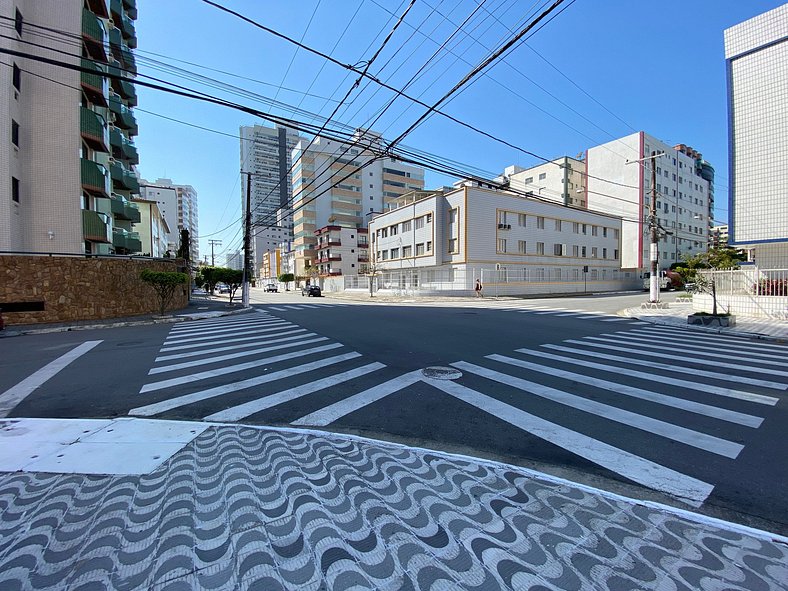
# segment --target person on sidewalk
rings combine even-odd
[[[483,290],[483,286],[480,279],[476,279],[475,288],[474,287],[476,297],[478,298],[483,297],[482,290]]]

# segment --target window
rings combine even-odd
[[[412,256],[412,247],[410,246],[403,246],[402,250],[402,254],[403,258],[408,258]]]
[[[17,7],[15,14],[15,29],[17,33],[21,36],[22,35],[23,19],[22,14]]]
[[[533,177],[527,177],[524,182],[526,183],[524,184],[529,184],[533,183]]]
[[[540,229],[544,229],[544,226],[545,218],[541,216],[538,216],[537,219],[537,228]]]
[[[426,219],[426,223],[431,223],[432,221],[432,215],[433,214],[429,213],[425,215]]]
[[[20,201],[20,182],[18,178],[12,176],[12,201],[19,203]]]
[[[575,222],[573,224],[573,233],[578,234],[579,232],[579,223]]]
[[[545,180],[546,178],[546,173],[540,173],[538,176],[538,180]]]
[[[526,241],[522,240],[518,240],[518,252],[521,254],[526,254]]]
[[[573,257],[579,257],[579,250],[580,250],[578,245],[573,245],[572,254]]]
[[[594,225],[593,227],[592,225],[592,236],[598,236],[598,227]]]
[[[608,229],[607,227],[603,227],[603,237],[606,238],[607,238],[608,234]]]
[[[416,256],[420,256],[424,255],[424,243],[417,243],[415,247],[415,252]]]
[[[388,237],[388,228],[383,228],[381,231],[381,236],[384,238]]]
[[[391,259],[395,259],[399,258],[399,248],[392,248],[391,251]]]
[[[592,247],[591,250],[591,257],[593,258],[597,258],[598,256],[598,251],[597,247]]]
[[[554,244],[554,255],[557,256],[562,256],[565,254],[566,250],[566,245],[562,244]]]
[[[603,259],[607,259],[607,248],[603,248],[602,253],[603,253],[602,256]]]
[[[562,229],[562,224],[561,220],[555,220],[555,231],[556,231],[560,232]]]
[[[582,258],[585,258],[587,255],[586,246],[582,246],[581,250],[581,254]]]
[[[387,250],[383,250],[382,253],[382,260],[388,260],[388,254],[389,254]]]
[[[618,249],[615,249],[614,252],[614,260],[618,260],[619,256],[619,252]]]
[[[498,211],[498,224],[504,224],[504,226],[507,222],[507,212],[505,211]]]
[[[374,188],[373,185],[374,184],[369,184],[369,188]]]
[[[459,212],[458,208],[448,210],[448,225],[447,229],[448,239],[448,253],[457,253],[459,243],[458,239],[459,235],[459,223],[458,225]]]
[[[432,252],[432,243],[433,242],[429,241],[427,242],[426,243],[426,251],[428,252]]]
[[[618,229],[614,229],[614,238],[617,239],[619,238],[619,231]]]
[[[395,224],[390,227],[390,235],[393,236],[397,235],[398,233],[398,226]]]
[[[582,224],[582,234],[586,235],[587,233],[587,226],[586,224]]]
[[[14,120],[12,120],[12,142],[14,146],[19,147],[19,124]]]
[[[415,221],[415,229],[422,229],[424,226],[424,219],[426,219],[422,216],[423,217],[416,218]]]
[[[526,222],[527,222],[526,218],[526,214],[518,214],[518,225],[521,227],[526,227]]]
[[[15,62],[13,66],[12,82],[14,87],[17,91],[21,91],[21,71]]]
[[[450,238],[448,241],[448,253],[456,253],[458,252],[457,248],[458,240],[455,238]]]
[[[544,243],[542,242],[537,242],[536,246],[536,250],[538,255],[544,255]]]
[[[402,227],[401,229],[403,233],[411,231],[412,222],[409,219],[408,221],[402,222]]]
[[[506,239],[500,238],[497,241],[497,252],[502,253],[506,253],[507,249]]]

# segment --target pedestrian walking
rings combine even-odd
[[[483,290],[483,286],[480,279],[476,279],[475,288],[474,287],[476,297],[481,298],[479,297],[483,297],[482,290]]]

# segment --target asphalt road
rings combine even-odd
[[[779,344],[657,327],[618,317],[612,313],[642,300],[642,294],[571,299],[394,303],[378,301],[350,302],[328,298],[304,298],[298,293],[268,294],[253,292],[254,312],[188,323],[34,335],[0,340],[0,411],[12,417],[95,417],[136,416],[309,427],[356,434],[507,461],[640,498],[660,500],[781,533],[788,533],[788,472],[786,347]],[[56,373],[51,363],[64,365]]]

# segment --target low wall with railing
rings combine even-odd
[[[746,316],[781,319],[788,319],[788,269],[761,270],[753,266],[737,269],[699,272],[708,291],[713,280],[715,286],[718,312]],[[693,295],[693,310],[701,312],[713,312],[713,299],[711,294],[707,291]]]
[[[111,256],[75,255],[0,254],[0,307],[4,321],[8,325],[67,322],[103,319],[159,313],[158,299],[152,288],[140,279],[140,272],[145,269],[160,271],[183,271],[183,260]],[[169,307],[170,310],[184,308],[188,303],[188,284],[178,288]]]

